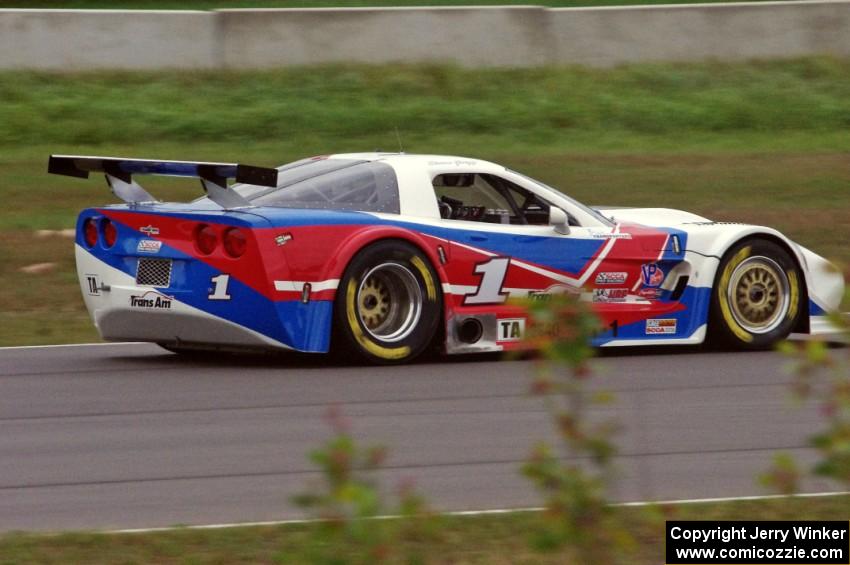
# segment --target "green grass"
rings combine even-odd
[[[556,7],[622,5],[712,3],[723,3],[731,0],[196,0],[190,4],[183,0],[0,0],[0,8],[31,8],[94,9],[155,9],[206,10],[232,8],[305,8],[383,6],[457,6],[480,5],[539,5]]]
[[[315,524],[248,527],[213,530],[177,530],[157,533],[112,535],[92,533],[69,533],[57,535],[13,534],[0,537],[0,564],[63,564],[68,563],[113,564],[154,563],[163,564],[193,564],[304,563],[310,561]],[[530,548],[529,539],[542,517],[535,513],[514,513],[505,515],[469,517],[445,517],[440,519],[441,530],[426,539],[405,539],[393,549],[396,554],[416,554],[426,563],[483,564],[532,563],[569,563],[569,553],[538,553]],[[784,519],[807,520],[847,520],[850,496],[814,499],[783,499],[670,506],[654,509],[620,508],[616,511],[638,543],[633,548],[621,551],[621,563],[652,564],[664,562],[664,520],[769,520]],[[341,562],[360,562],[356,548],[347,544],[336,551]]]
[[[445,136],[498,135],[541,146],[561,143],[573,136],[615,135],[698,136],[715,133],[846,133],[850,124],[850,61],[811,59],[799,61],[740,64],[638,65],[609,70],[570,68],[544,68],[529,70],[471,70],[442,66],[331,66],[263,72],[227,73],[211,72],[50,74],[10,73],[0,75],[0,145],[127,143],[173,141],[225,140],[232,143],[288,140],[341,143],[360,136],[394,139],[395,127],[405,136]]]
[[[10,291],[0,294],[0,345],[87,341],[94,338],[75,284],[71,241],[57,237],[33,238],[33,230],[69,228],[80,208],[113,201],[104,182],[45,175],[49,153],[99,154],[195,160],[223,160],[275,165],[310,154],[397,148],[396,127],[406,151],[457,154],[494,160],[538,178],[589,204],[680,207],[716,219],[769,224],[822,254],[850,265],[850,166],[850,60],[816,59],[771,62],[639,65],[611,69],[553,68],[530,70],[467,70],[442,66],[336,66],[242,73],[0,73],[0,185],[5,205],[0,211],[0,284]],[[160,197],[186,201],[200,194],[197,182],[147,177],[142,182]],[[40,274],[23,274],[18,269],[39,262],[55,263],[53,270]]]

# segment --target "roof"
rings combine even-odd
[[[329,155],[328,158],[351,159],[373,161],[385,161],[396,167],[415,166],[433,167],[437,166],[442,168],[447,166],[468,167],[475,167],[482,170],[504,171],[504,167],[491,162],[473,158],[458,156],[426,154],[413,154],[394,152],[365,152],[361,153],[344,153]]]

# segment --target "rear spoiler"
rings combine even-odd
[[[114,194],[129,204],[158,201],[132,179],[133,174],[143,174],[200,178],[204,189],[210,199],[225,208],[250,206],[249,202],[226,186],[229,178],[237,182],[272,187],[277,187],[277,169],[252,166],[243,164],[177,161],[162,161],[86,156],[50,155],[48,173],[88,179],[90,172],[103,172]]]

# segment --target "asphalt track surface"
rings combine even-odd
[[[393,368],[330,366],[319,357],[185,359],[146,344],[0,350],[0,530],[111,529],[276,520],[303,516],[289,500],[321,477],[306,455],[330,436],[327,407],[340,404],[357,438],[391,449],[382,479],[388,487],[411,481],[441,511],[535,506],[541,502],[518,470],[537,440],[553,438],[551,425],[540,399],[527,395],[533,364],[527,361],[501,361],[492,357],[460,358]],[[786,450],[805,462],[814,460],[806,439],[822,424],[816,410],[796,407],[789,397],[787,362],[775,353],[711,353],[676,349],[663,351],[619,351],[597,360],[596,387],[615,392],[616,404],[594,412],[594,417],[617,419],[624,428],[619,437],[618,478],[611,495],[621,501],[741,496],[763,493],[754,478],[770,464],[775,450]],[[835,485],[815,481],[805,485],[808,491],[836,490]]]

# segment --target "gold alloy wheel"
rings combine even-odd
[[[358,317],[369,334],[385,342],[397,342],[410,335],[418,322],[422,311],[422,291],[414,274],[406,267],[397,263],[384,263],[373,268],[367,273],[359,287],[356,301]]]
[[[364,284],[360,293],[358,305],[360,317],[368,329],[373,329],[380,325],[386,318],[389,311],[389,293],[383,281],[373,276],[368,279]]]
[[[789,310],[790,302],[790,287],[787,275],[781,267],[772,259],[762,256],[754,256],[742,261],[735,269],[730,278],[729,286],[726,290],[732,314],[738,324],[748,332],[756,334],[768,333],[780,325]]]

